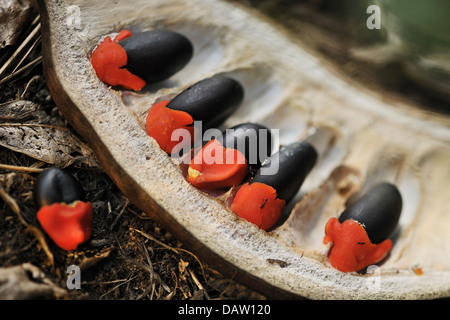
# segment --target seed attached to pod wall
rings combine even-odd
[[[146,129],[148,134],[156,140],[161,148],[168,153],[176,152],[178,148],[182,148],[183,143],[182,138],[176,139],[172,137],[172,133],[178,129],[184,129],[189,138],[190,146],[199,133],[193,125],[195,121],[201,121],[203,130],[217,126],[224,122],[239,106],[243,100],[244,92],[240,83],[233,79],[228,77],[218,75],[199,81],[183,91],[170,101],[161,101],[151,107],[146,119]]]
[[[34,198],[37,209],[37,218],[43,229],[55,243],[61,248],[65,250],[74,250],[82,243],[88,240],[91,234],[92,216],[92,210],[91,203],[85,201],[84,191],[79,183],[73,176],[58,168],[51,168],[44,171],[37,179],[34,189]]]
[[[383,182],[374,187],[343,211],[339,218],[330,218],[325,227],[325,231],[324,244],[332,243],[328,255],[328,259],[331,265],[337,269],[344,272],[354,272],[359,271],[370,265],[378,263],[387,256],[393,246],[392,242],[388,237],[393,233],[398,223],[402,208],[402,198],[398,189],[392,184]]]
[[[250,182],[242,185],[236,194],[231,207],[232,211],[248,221],[253,223],[263,230],[267,230],[271,227],[278,221],[285,206],[295,195],[299,190],[305,179],[315,164],[317,159],[317,153],[314,147],[306,142],[296,142],[286,146],[266,160]]]
[[[224,146],[238,150],[243,153],[249,165],[256,169],[271,155],[273,147],[272,142],[273,139],[271,130],[265,126],[255,123],[243,123],[225,130],[221,136],[217,138],[221,143]]]
[[[221,136],[209,141],[196,155],[192,160],[189,166],[187,180],[197,188],[211,190],[226,188],[238,185],[242,182],[249,172],[250,167],[256,167],[269,156],[272,148],[271,132],[265,127],[261,125],[252,123],[245,123],[233,127],[224,131]]]
[[[122,30],[113,40],[108,36],[99,44],[92,54],[91,59],[91,63],[96,72],[99,79],[109,85],[121,87],[138,91],[148,83],[158,82],[167,79],[182,69],[190,60],[193,54],[193,47],[190,41],[184,36],[178,33],[167,30],[156,30],[143,32],[132,35],[130,31],[126,30]]]

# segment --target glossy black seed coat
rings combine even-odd
[[[272,187],[277,191],[277,197],[288,202],[294,197],[299,190],[305,179],[315,164],[317,159],[317,152],[313,146],[306,142],[296,142],[286,146],[270,157],[263,163],[262,167],[267,167],[271,165],[278,166],[278,170],[275,174],[269,175],[262,175],[260,169],[255,175],[251,182],[258,182],[263,183]]]
[[[195,121],[202,121],[202,125],[203,129],[211,128],[219,125],[225,121],[240,105],[244,96],[244,92],[243,88],[239,82],[231,78],[223,76],[217,75],[210,78],[204,79],[194,84],[183,91],[170,101],[167,107],[174,110],[184,111],[191,115]]]
[[[132,73],[142,78],[148,83],[157,82],[167,79],[179,71],[189,62],[193,55],[193,46],[189,40],[184,36],[178,33],[167,30],[154,30],[133,34],[132,36],[121,41],[118,43],[125,49],[128,58],[126,68]]]
[[[389,183],[384,182],[375,186],[342,212],[339,218],[340,223],[348,219],[352,219],[358,222],[364,226],[370,240],[374,243],[379,243],[389,237],[395,229],[399,220],[402,208],[402,197],[397,187]]]
[[[85,201],[85,193],[79,182],[74,177],[63,170],[58,168],[49,168],[40,174],[34,186],[34,190],[33,195],[35,204],[38,209],[43,206],[55,203],[64,203],[69,204],[78,200]]]
[[[223,131],[222,136],[218,138],[224,147],[239,150],[246,158],[248,163],[254,167],[258,166],[263,162],[271,155],[272,145],[272,138],[270,130],[266,127],[262,125],[254,123],[244,123],[232,127]]]

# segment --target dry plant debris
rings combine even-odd
[[[21,27],[25,24],[32,18],[34,9],[33,5],[31,0],[13,1],[15,0],[1,0],[0,3],[1,12],[0,13],[0,50],[8,46],[16,44],[20,36]]]

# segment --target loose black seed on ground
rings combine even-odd
[[[42,173],[39,176],[35,184],[33,195],[36,207],[39,208],[45,205],[62,202],[68,204],[78,200],[85,201],[85,193],[79,182],[70,174],[61,169],[55,167],[47,169]]]

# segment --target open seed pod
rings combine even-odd
[[[189,248],[216,269],[271,298],[360,299],[418,299],[450,296],[450,226],[448,186],[450,179],[450,118],[443,116],[435,117],[403,102],[390,100],[352,82],[330,68],[298,43],[270,25],[255,14],[218,0],[136,0],[131,7],[129,1],[39,0],[42,24],[43,48],[46,78],[53,97],[62,113],[91,146],[106,171],[125,194],[137,205],[174,234]],[[245,89],[245,96],[241,106],[226,122],[221,129],[245,122],[256,122],[279,131],[279,142],[283,145],[304,139],[315,146],[320,156],[296,197],[286,206],[284,218],[271,232],[264,231],[234,214],[220,198],[201,192],[186,181],[179,167],[145,132],[145,117],[152,104],[174,96],[197,81],[216,74],[222,74],[238,79]],[[323,242],[325,224],[330,217],[338,217],[345,207],[353,202],[358,192],[363,192],[380,181],[389,181],[399,188],[403,198],[403,208],[390,253],[373,273],[342,272],[330,266],[327,260],[327,247]],[[109,87],[97,78],[89,59],[93,49],[104,36],[114,34],[125,28],[135,32],[163,28],[179,32],[191,40],[194,47],[193,59],[180,71],[166,81],[146,86],[142,91],[132,92]]]

